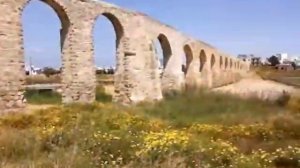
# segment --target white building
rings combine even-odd
[[[276,56],[279,60],[279,61],[282,65],[285,61],[289,61],[288,54],[286,53],[278,53],[280,54],[276,54]]]
[[[253,54],[247,55],[249,54],[240,54],[236,57],[239,59],[243,61],[251,62],[254,57],[254,55]]]
[[[32,64],[31,66],[29,66],[25,67],[25,69],[29,74],[30,75],[37,75],[41,70],[41,68],[34,67]]]
[[[290,61],[291,59],[291,61],[296,63],[297,66],[300,66],[300,56],[294,56],[292,57],[291,57]]]

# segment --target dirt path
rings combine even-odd
[[[270,101],[276,100],[280,97],[287,93],[294,96],[300,96],[300,90],[294,87],[290,86],[280,83],[272,81],[266,80],[264,80],[259,77],[255,75],[252,75],[248,78],[242,79],[242,80],[236,83],[221,87],[213,89],[213,91],[221,92],[224,93],[228,93],[240,96],[244,98],[256,97],[260,99],[267,100],[272,100]]]

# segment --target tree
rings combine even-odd
[[[292,62],[291,65],[295,71],[297,69],[296,64],[295,62]]]
[[[272,55],[269,59],[268,57],[268,60],[271,64],[271,66],[275,66],[279,64],[280,64],[280,62],[278,58],[279,57],[277,57],[273,55],[273,57]]]
[[[43,72],[47,77],[51,77],[49,76],[57,74],[60,72],[58,71],[53,68],[49,67],[45,67],[43,70]]]

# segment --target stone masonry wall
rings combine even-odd
[[[63,103],[72,103],[76,102],[89,103],[95,100],[96,79],[95,72],[93,37],[94,24],[97,18],[102,15],[108,18],[114,26],[117,39],[117,43],[115,85],[115,93],[113,96],[114,101],[125,104],[130,104],[145,101],[153,101],[162,99],[164,94],[174,90],[181,90],[186,88],[203,87],[209,88],[223,85],[237,81],[249,70],[249,64],[236,59],[225,54],[205,43],[187,36],[167,25],[162,24],[143,14],[134,11],[130,11],[102,1],[97,2],[92,0],[42,0],[45,4],[50,6],[56,12],[62,23],[61,37],[62,55],[62,86]],[[24,90],[24,81],[25,77],[22,23],[22,11],[31,0],[0,0],[0,113],[19,110],[25,107],[26,101],[23,96]],[[154,40],[160,36],[165,38],[164,45],[169,47],[171,55],[161,75],[159,69],[158,59],[155,52]],[[188,67],[186,74],[182,71],[182,61],[185,56],[184,46],[189,46],[190,50],[190,56],[191,61]],[[204,51],[206,58],[206,62],[202,71],[200,71],[200,51]],[[163,50],[168,49],[163,46]]]

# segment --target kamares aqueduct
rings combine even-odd
[[[238,81],[249,69],[249,64],[234,57],[228,55],[205,43],[187,36],[171,27],[154,20],[144,14],[127,10],[111,4],[100,1],[92,0],[41,0],[53,8],[59,17],[62,24],[61,34],[63,103],[69,103],[78,102],[89,103],[95,101],[96,78],[95,74],[93,40],[92,34],[95,21],[99,16],[106,16],[112,23],[116,33],[117,56],[116,60],[115,89],[113,101],[128,104],[143,101],[150,101],[162,99],[164,94],[170,91],[179,90],[189,87],[215,87]],[[10,111],[25,108],[26,101],[23,96],[25,79],[22,23],[21,18],[23,10],[31,0],[0,0],[0,111]],[[153,41],[157,39],[160,41],[163,51],[163,56],[164,68],[162,78],[160,72]],[[186,66],[182,71],[182,57],[186,57]]]

